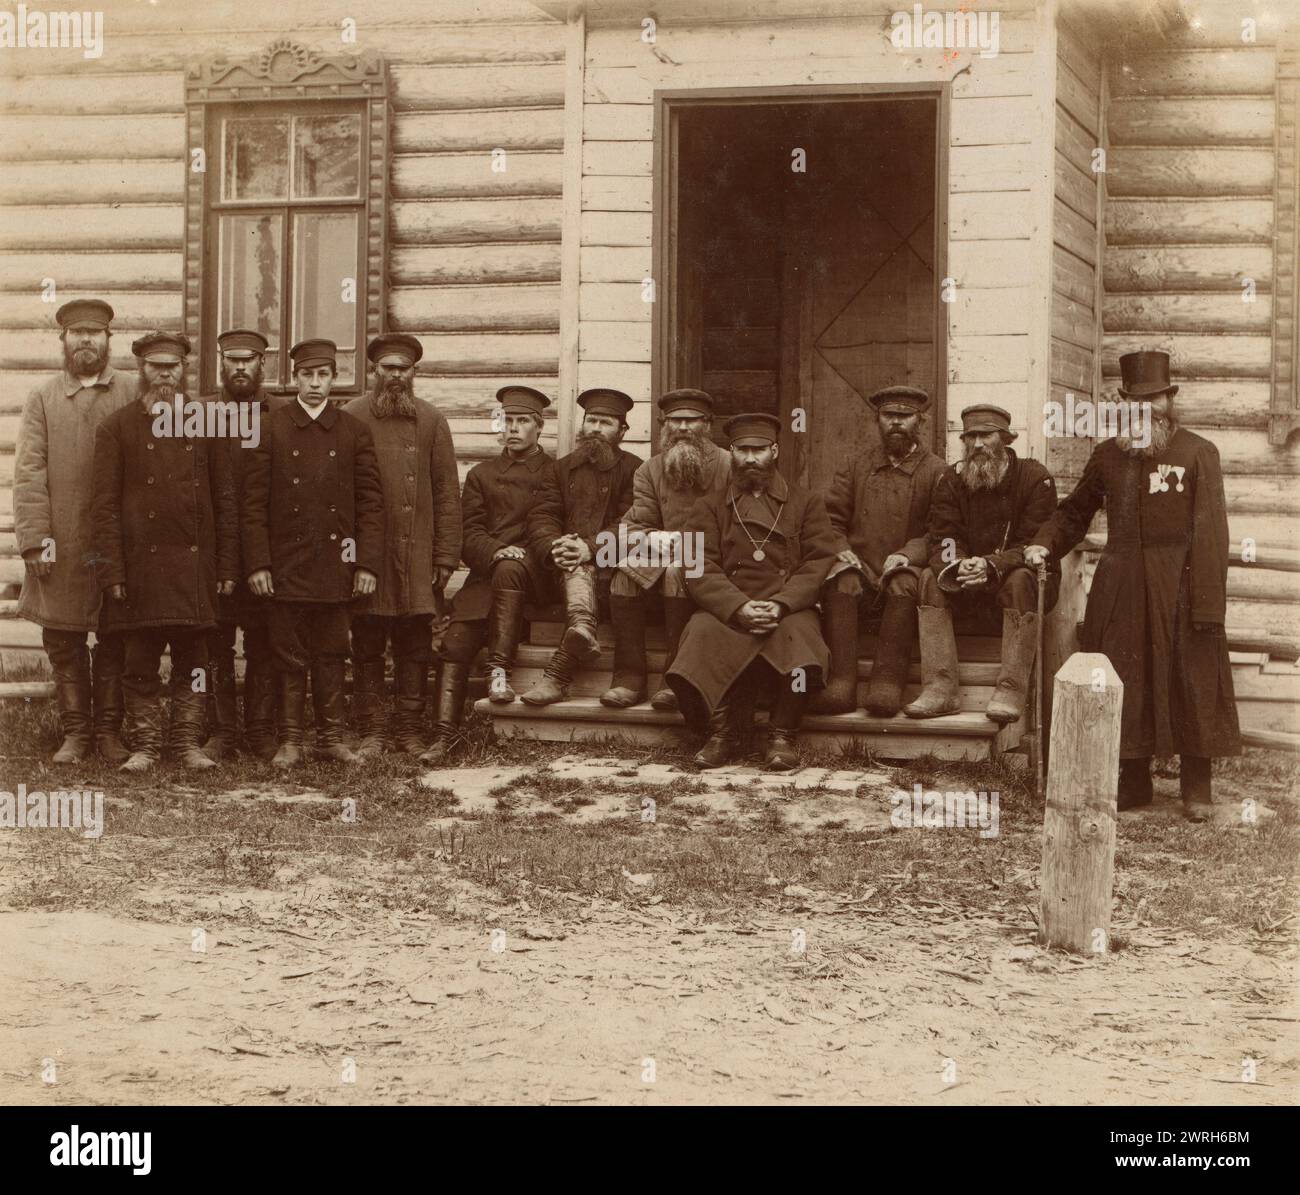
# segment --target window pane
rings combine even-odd
[[[282,218],[279,214],[230,214],[220,218],[219,331],[234,328],[253,329],[266,336],[270,343],[265,362],[265,383],[278,384],[278,355],[281,323]]]
[[[351,113],[294,118],[294,198],[360,198],[360,165],[361,119],[360,114]]]
[[[224,119],[222,193],[224,201],[274,199],[284,199],[287,194],[288,134],[289,122],[287,117],[241,118]]]
[[[295,215],[293,251],[294,342],[316,336],[333,340],[338,348],[338,387],[355,385],[356,376],[355,355],[359,297],[357,288],[365,282],[358,279],[359,270],[357,258],[358,216],[354,213],[303,213]]]

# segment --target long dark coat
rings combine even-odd
[[[1078,485],[1033,539],[1059,559],[1082,540],[1095,513],[1104,505],[1107,515],[1107,543],[1092,580],[1080,648],[1107,655],[1124,685],[1121,756],[1127,758],[1176,754],[1204,757],[1240,754],[1241,744],[1224,623],[1227,595],[1228,523],[1218,451],[1211,442],[1184,429],[1176,430],[1166,450],[1150,458],[1129,456],[1111,439],[1094,448]],[[1193,624],[1206,624],[1212,629],[1196,630]]]
[[[487,619],[491,606],[491,571],[494,554],[505,546],[525,547],[524,563],[533,597],[547,593],[550,541],[537,526],[529,536],[528,513],[557,483],[554,459],[540,450],[521,460],[514,460],[504,449],[500,456],[477,464],[468,473],[461,498],[463,529],[462,557],[472,571],[453,602],[451,622]]]
[[[690,722],[716,707],[729,687],[760,654],[779,674],[788,675],[796,668],[806,669],[809,692],[821,687],[830,661],[814,606],[834,559],[837,541],[821,497],[788,482],[777,472],[767,493],[773,504],[781,503],[776,520],[750,518],[754,502],[729,483],[721,502],[701,498],[688,521],[688,532],[703,533],[703,575],[686,579],[687,590],[699,607],[683,632],[676,658],[666,677]],[[729,620],[749,600],[777,600],[789,611],[776,630],[764,636],[735,628]],[[754,543],[763,544],[764,560],[754,560]],[[735,502],[744,513],[744,524],[737,519]]]
[[[104,626],[113,631],[165,626],[212,627],[217,623],[217,582],[238,577],[237,503],[226,454],[214,440],[199,437],[154,436],[154,416],[137,400],[106,418],[97,431],[94,464],[93,521],[97,576],[104,596]],[[105,591],[117,584],[126,586],[126,601],[112,600]]]
[[[271,569],[275,601],[346,603],[352,600],[354,570],[359,567],[380,576],[384,555],[383,493],[372,437],[363,423],[331,403],[314,421],[295,399],[274,410],[263,426],[261,444],[252,453],[246,472],[242,516],[244,577],[264,568]],[[353,540],[355,559],[345,559],[345,540]]]

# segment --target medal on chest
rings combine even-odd
[[[1156,469],[1148,475],[1150,494],[1163,493],[1169,493],[1171,481],[1175,482],[1175,492],[1182,493],[1184,489],[1183,479],[1186,471],[1185,466],[1163,464],[1157,464]]]
[[[732,502],[732,508],[738,523],[753,547],[752,557],[754,561],[761,562],[766,559],[765,545],[771,538],[775,531],[785,505],[783,502],[778,504],[777,514],[767,534],[761,543],[757,542],[750,533],[739,511],[733,495]]]

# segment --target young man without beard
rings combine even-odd
[[[546,705],[565,699],[575,671],[599,655],[597,632],[599,607],[607,607],[613,568],[598,568],[595,562],[602,540],[617,540],[618,520],[633,502],[633,478],[643,459],[618,447],[628,429],[627,416],[635,404],[630,396],[616,390],[603,388],[586,390],[576,400],[585,413],[574,450],[556,463],[556,484],[530,512],[528,538],[550,539],[550,559],[562,575],[567,627],[561,643],[548,662],[542,680],[520,698],[532,705]],[[621,658],[617,649],[611,686],[640,685],[643,700],[644,676],[628,670],[629,662],[626,646]]]
[[[927,530],[932,493],[945,467],[943,460],[919,443],[921,417],[931,401],[925,391],[906,386],[892,386],[868,396],[866,402],[876,414],[880,445],[857,457],[839,471],[826,500],[828,515],[842,544],[821,598],[824,634],[831,651],[831,673],[826,687],[811,706],[816,713],[841,714],[857,709],[858,637],[860,616],[883,608],[866,700],[867,712],[883,718],[898,714],[915,639],[920,575],[928,560]]]
[[[343,409],[366,425],[374,441],[384,495],[386,549],[375,593],[365,611],[352,618],[354,697],[360,756],[386,750],[385,651],[391,641],[397,697],[393,733],[397,751],[418,754],[424,749],[423,734],[429,667],[432,657],[432,624],[443,590],[460,560],[462,531],[457,463],[449,427],[442,413],[414,396],[415,365],[422,357],[422,343],[411,335],[389,334],[374,338],[366,351],[375,373],[370,393],[347,403]]]
[[[207,693],[206,660],[207,633],[216,626],[218,594],[232,594],[238,574],[237,503],[226,451],[204,435],[187,436],[182,428],[158,423],[177,396],[191,344],[183,334],[152,332],[132,343],[140,364],[137,401],[111,415],[97,430],[94,469],[94,520],[98,578],[107,598],[105,616],[109,625],[125,634],[124,694],[131,754],[120,770],[131,772],[147,771],[160,759],[162,744],[159,665],[164,649],[171,648],[171,715],[168,744],[173,759],[192,770],[217,766],[200,750]]]
[[[664,677],[676,694],[688,725],[708,724],[709,737],[694,761],[702,768],[718,768],[740,756],[749,733],[756,699],[766,690],[772,703],[764,766],[770,770],[786,771],[799,766],[796,739],[809,695],[821,687],[830,660],[814,606],[836,555],[836,540],[822,498],[786,481],[776,468],[781,420],[766,414],[743,414],[724,424],[731,446],[730,482],[721,499],[701,497],[690,516],[689,531],[703,534],[704,574],[686,583],[698,607],[684,631],[675,659]]]
[[[95,434],[104,419],[133,401],[136,391],[129,374],[114,371],[109,364],[113,309],[103,301],[92,299],[66,302],[57,311],[64,370],[32,390],[26,401],[18,433],[13,492],[15,536],[26,569],[17,614],[42,626],[42,643],[53,671],[56,703],[64,739],[52,759],[56,763],[80,762],[94,744],[105,761],[121,764],[129,755],[119,738],[123,717],[122,676],[124,643],[120,635],[105,631],[101,593],[94,570],[92,507]],[[87,635],[96,634],[94,653],[87,651]]]
[[[658,404],[662,419],[658,453],[638,468],[633,481],[634,500],[623,520],[629,545],[642,536],[667,557],[700,497],[721,500],[729,484],[732,456],[715,445],[711,437],[713,405],[710,395],[698,389],[678,389],[661,395]],[[673,661],[683,630],[694,609],[680,564],[656,565],[622,563],[611,583],[611,613],[616,645],[616,683],[599,698],[603,705],[622,709],[644,700],[647,672],[645,650],[646,605],[652,591],[661,595],[667,652],[665,673]],[[651,698],[652,708],[669,711],[678,709],[677,695],[665,683]]]
[[[267,599],[254,596],[241,578],[233,594],[219,598],[218,627],[209,638],[211,697],[208,706],[210,734],[202,749],[216,761],[235,749],[239,737],[235,669],[236,629],[242,631],[244,666],[244,728],[246,749],[269,761],[277,749],[275,729],[276,695],[267,629]],[[222,387],[220,392],[202,401],[227,404],[226,435],[216,446],[226,453],[237,498],[241,504],[246,470],[274,402],[263,390],[264,356],[270,342],[256,330],[235,329],[222,332],[217,339]],[[241,425],[253,428],[253,437],[246,443],[238,434]],[[240,408],[255,408],[255,416]]]
[[[477,464],[468,474],[462,494],[463,534],[461,555],[472,571],[455,598],[438,662],[433,741],[420,758],[424,763],[442,764],[458,737],[472,661],[486,642],[489,699],[496,703],[512,703],[516,696],[508,681],[522,632],[525,601],[545,594],[550,543],[539,534],[529,539],[528,513],[555,484],[555,461],[537,445],[549,397],[532,388],[512,384],[499,390],[504,447],[500,456]]]
[[[922,575],[918,621],[924,689],[903,711],[910,718],[931,718],[960,710],[958,662],[951,607],[968,616],[1002,610],[1002,651],[995,691],[986,708],[987,717],[1000,724],[1014,722],[1022,715],[1037,642],[1037,582],[1034,570],[1025,564],[1024,547],[1056,506],[1055,483],[1044,466],[1031,458],[1019,458],[1009,446],[1016,437],[1006,410],[982,403],[962,410],[964,460],[943,471],[930,504],[929,566]],[[1060,582],[1059,566],[1052,566],[1047,583],[1045,611],[1055,606]]]
[[[1107,541],[1090,589],[1079,649],[1106,654],[1124,684],[1118,805],[1121,810],[1151,803],[1151,756],[1180,755],[1180,793],[1189,820],[1204,821],[1211,806],[1211,757],[1240,755],[1241,743],[1224,622],[1227,598],[1228,526],[1219,456],[1214,444],[1178,425],[1173,400],[1179,387],[1170,383],[1169,355],[1153,350],[1122,355],[1120,397],[1146,407],[1150,439],[1144,446],[1127,437],[1104,441],[1094,449],[1077,486],[1033,537],[1024,554],[1030,564],[1063,557],[1083,539],[1096,512],[1104,505],[1107,516]]]
[[[244,570],[253,595],[272,599],[268,612],[268,629],[278,682],[279,748],[271,762],[278,767],[294,767],[302,758],[307,680],[310,672],[318,757],[348,763],[359,761],[344,741],[344,676],[349,647],[349,603],[374,594],[384,552],[383,492],[372,438],[366,424],[327,401],[337,372],[335,342],[316,338],[295,344],[290,351],[298,397],[272,410],[248,467],[242,513]]]

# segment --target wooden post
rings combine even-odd
[[[1063,947],[1076,953],[1095,954],[1108,952],[1112,892],[1123,685],[1106,656],[1099,653],[1074,653],[1055,676],[1040,888],[1042,937],[1046,945]]]

